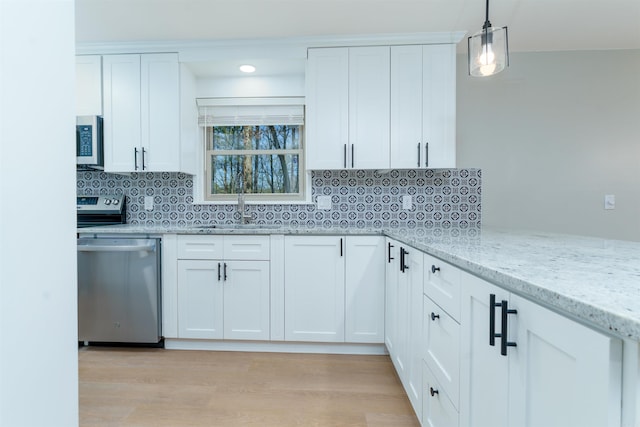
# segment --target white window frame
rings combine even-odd
[[[275,111],[281,115],[275,117],[278,124],[300,124],[300,149],[277,150],[277,154],[299,154],[298,162],[299,174],[299,193],[282,194],[262,193],[245,193],[245,200],[251,204],[303,204],[310,203],[311,187],[310,173],[306,169],[305,151],[304,112],[304,97],[270,97],[268,98],[200,98],[196,99],[199,112],[199,123],[201,147],[198,154],[201,159],[201,175],[194,177],[194,202],[208,204],[235,204],[238,199],[237,194],[230,194],[210,195],[211,165],[210,152],[207,151],[207,129],[212,126],[231,126],[277,124],[271,120],[263,121],[261,109],[268,109],[271,114]],[[249,155],[274,154],[274,150],[216,150],[217,155]],[[289,121],[287,106],[294,106],[293,111],[302,111],[302,123],[299,118],[293,118],[294,122]],[[207,112],[210,107],[218,113],[216,121]],[[241,112],[240,117],[235,111],[236,107]],[[247,111],[255,113],[246,115]]]

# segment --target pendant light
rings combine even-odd
[[[509,65],[508,42],[508,34],[506,26],[497,28],[492,27],[489,18],[489,0],[486,0],[486,18],[482,29],[468,38],[468,65],[469,75],[477,77],[482,77],[497,74]]]

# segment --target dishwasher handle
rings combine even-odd
[[[147,242],[132,244],[90,244],[90,245],[78,243],[77,250],[80,252],[152,252],[156,250],[156,245],[154,241]]]

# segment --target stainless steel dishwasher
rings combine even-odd
[[[77,242],[78,254],[78,340],[86,342],[133,343],[155,344],[161,342],[160,289],[160,256],[161,240],[157,238],[128,238],[106,237],[96,235],[92,237],[79,237]]]

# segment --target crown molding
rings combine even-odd
[[[91,54],[112,54],[178,52],[181,62],[209,61],[215,59],[226,59],[230,58],[252,56],[276,58],[306,58],[306,49],[316,47],[338,47],[384,45],[419,44],[456,44],[461,41],[466,33],[462,31],[454,32],[396,33],[320,36],[308,37],[220,40],[149,41],[76,43],[76,55]]]

